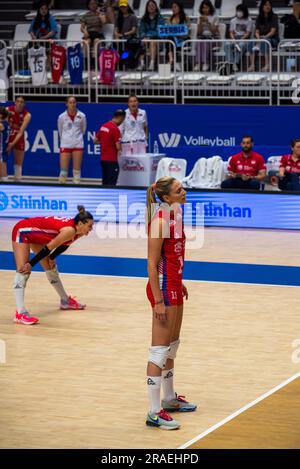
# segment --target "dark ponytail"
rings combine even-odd
[[[75,225],[76,225],[80,222],[82,222],[84,224],[88,222],[89,220],[93,220],[93,216],[90,212],[86,211],[84,206],[82,205],[78,205],[77,207],[78,213],[74,218]]]

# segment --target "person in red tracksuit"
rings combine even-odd
[[[25,151],[25,138],[24,134],[26,129],[29,124],[31,119],[31,115],[28,111],[25,106],[25,100],[23,96],[18,96],[14,104],[6,108],[9,113],[9,118],[8,118],[10,129],[9,139],[7,147],[7,155],[13,150],[14,160],[14,178],[16,181],[20,181],[22,177],[22,167],[24,159]]]
[[[30,316],[24,304],[24,296],[26,284],[29,278],[32,268],[39,262],[46,273],[47,278],[60,297],[60,309],[66,310],[70,309],[75,310],[81,310],[86,307],[78,302],[66,293],[58,273],[55,260],[58,255],[62,253],[74,242],[81,237],[89,234],[93,227],[93,217],[91,213],[85,210],[84,206],[78,206],[78,213],[75,218],[57,217],[42,217],[30,218],[19,221],[14,227],[12,231],[12,244],[16,265],[16,274],[14,279],[13,288],[17,307],[14,320],[18,324],[32,325],[38,322],[38,318]],[[30,249],[34,252],[35,256],[30,260]]]

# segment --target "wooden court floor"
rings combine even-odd
[[[196,442],[188,446],[189,449],[262,449],[266,448],[273,449],[299,449],[300,445],[300,378],[297,378],[282,388],[244,412],[224,425],[221,426]]]
[[[0,270],[0,339],[6,342],[6,364],[0,364],[0,448],[174,448],[179,447],[299,371],[300,365],[292,362],[293,342],[300,337],[300,288],[199,282],[187,281],[190,297],[186,305],[181,344],[176,362],[176,390],[199,405],[197,413],[178,415],[183,428],[174,432],[165,432],[146,427],[144,423],[147,409],[145,373],[151,326],[150,309],[145,297],[146,279],[66,274],[62,277],[68,291],[87,303],[87,310],[83,312],[59,312],[57,297],[42,273],[33,272],[28,284],[26,302],[33,314],[40,316],[40,324],[33,327],[18,326],[12,323],[14,304],[11,289],[14,272]],[[207,242],[198,257],[202,260],[219,260],[231,262],[253,262],[257,239],[260,247],[267,249],[268,240],[264,232],[249,233],[242,231],[222,230],[208,230]],[[295,437],[286,438],[287,433],[281,424],[288,413],[299,412],[298,391],[292,391],[286,404],[275,403],[279,435],[284,435],[286,445],[295,445]],[[296,233],[282,233],[281,236],[271,235],[275,247],[266,263],[283,264],[282,245],[292,238],[296,240]],[[234,436],[230,444],[242,445],[251,440],[249,431],[259,435],[261,418],[258,414],[246,427],[240,422],[240,439]],[[130,242],[125,246],[114,241],[114,256],[144,257],[145,253]],[[87,237],[83,242],[82,250],[84,254],[105,255],[104,242],[100,243],[96,253]],[[0,249],[10,250],[8,228],[2,224],[0,230]],[[213,251],[213,238],[225,241],[218,244],[219,256]],[[249,248],[245,256],[238,257],[246,238]],[[291,255],[286,265],[297,265],[295,258],[293,264]],[[79,242],[73,253],[79,256]],[[229,246],[234,246],[231,261]],[[261,444],[267,441],[261,436]],[[240,441],[244,433],[246,440]]]

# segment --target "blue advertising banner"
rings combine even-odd
[[[141,104],[141,108],[146,110],[148,115],[150,136],[149,141],[149,150],[153,151],[154,141],[158,143],[159,151],[173,157],[187,158],[188,164],[187,171],[190,172],[197,158],[219,155],[225,160],[239,150],[239,146],[242,136],[246,134],[253,136],[255,144],[255,150],[261,153],[266,159],[270,156],[280,155],[289,151],[289,144],[292,138],[300,137],[299,122],[299,107],[224,106],[172,105],[159,104],[147,105]],[[59,171],[59,142],[57,128],[57,119],[59,114],[65,110],[64,103],[30,103],[26,104],[33,117],[26,136],[26,154],[24,166],[24,174],[36,176],[57,176]],[[125,102],[116,104],[79,104],[79,108],[87,115],[88,127],[85,142],[85,150],[83,164],[83,177],[101,178],[100,159],[100,146],[93,144],[93,138],[100,125],[111,119],[114,110],[128,107]],[[12,173],[12,158],[10,158],[9,168]]]
[[[95,220],[130,223],[139,223],[144,224],[144,219],[146,196],[146,190],[122,189],[111,189],[79,187],[41,186],[0,184],[0,217],[14,217],[57,216],[74,216],[77,212],[77,205],[82,204],[94,214]],[[279,193],[252,193],[201,192],[193,191],[187,193],[187,204],[185,210],[185,221],[186,225],[200,226],[204,225],[209,226],[247,228],[290,229],[300,229],[300,211],[299,196]]]

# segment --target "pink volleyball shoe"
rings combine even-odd
[[[29,325],[33,325],[39,322],[39,319],[35,317],[30,316],[27,312],[25,313],[19,313],[16,311],[15,315],[14,322],[18,324]]]
[[[68,301],[65,301],[61,300],[60,305],[60,309],[63,310],[83,310],[87,307],[85,306],[87,305],[79,303],[76,299],[70,296],[68,297]]]

